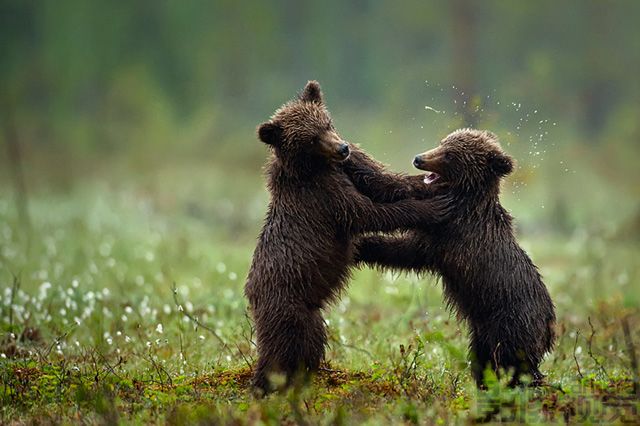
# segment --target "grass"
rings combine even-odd
[[[477,391],[471,380],[466,357],[466,328],[444,308],[437,279],[366,271],[358,271],[341,301],[325,314],[331,335],[326,364],[309,385],[257,401],[248,390],[251,366],[256,356],[251,322],[247,316],[243,285],[267,198],[257,174],[235,173],[233,191],[229,191],[225,170],[199,167],[157,172],[115,180],[88,179],[67,192],[40,189],[30,195],[30,232],[16,216],[10,188],[1,188],[0,199],[0,423],[136,423],[333,424],[370,423],[442,424],[491,421],[562,422],[640,422],[637,360],[640,343],[640,249],[636,241],[604,230],[580,228],[570,233],[537,232],[530,226],[520,239],[542,271],[557,308],[559,340],[555,351],[547,357],[542,367],[549,386],[513,390],[491,377],[489,391]]]

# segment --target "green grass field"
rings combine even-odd
[[[388,274],[370,270],[358,271],[341,301],[325,314],[331,335],[326,364],[308,387],[254,400],[247,386],[256,353],[242,289],[268,197],[256,171],[225,176],[226,171],[202,166],[143,172],[129,180],[88,178],[74,185],[72,192],[40,188],[29,195],[30,232],[16,215],[11,188],[2,187],[0,200],[0,423],[131,423],[336,424],[369,423],[445,424],[473,421],[640,422],[636,358],[640,355],[640,249],[636,240],[612,230],[586,227],[565,234],[533,227],[521,227],[520,240],[540,268],[557,307],[559,341],[542,366],[549,386],[513,390],[494,380],[488,391],[476,391],[466,363],[466,328],[442,303],[440,284],[435,278]],[[518,218],[519,200],[505,191]]]

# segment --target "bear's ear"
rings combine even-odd
[[[323,96],[320,85],[316,80],[312,80],[307,83],[299,97],[301,101],[313,102],[322,103],[323,101]]]
[[[267,122],[260,124],[257,131],[259,139],[263,142],[269,145],[278,145],[282,138],[283,130],[281,126],[273,122]]]
[[[490,166],[494,173],[500,177],[506,176],[512,172],[514,167],[514,163],[513,159],[509,156],[503,153],[497,153],[490,156]]]

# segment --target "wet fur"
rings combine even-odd
[[[442,215],[434,202],[404,200],[391,204],[376,204],[357,190],[344,171],[345,164],[328,159],[325,151],[317,149],[320,139],[335,139],[337,134],[323,102],[319,84],[310,82],[299,97],[278,109],[268,122],[258,128],[259,138],[271,147],[272,155],[266,167],[267,184],[271,198],[263,228],[260,234],[245,287],[257,333],[258,362],[254,370],[253,385],[263,393],[274,389],[269,377],[273,373],[284,373],[288,385],[297,376],[317,369],[324,356],[327,334],[321,311],[338,298],[348,279],[354,256],[353,238],[362,233],[379,231],[388,232],[439,219]],[[349,164],[374,162],[360,152],[347,160]]]
[[[544,355],[552,349],[555,338],[554,330],[555,316],[554,306],[537,268],[516,240],[510,214],[499,203],[500,179],[512,170],[512,160],[500,148],[496,136],[491,133],[468,129],[463,129],[453,133],[443,140],[440,146],[425,158],[432,158],[431,165],[447,176],[441,176],[442,182],[430,185],[422,185],[421,195],[427,198],[436,195],[447,196],[455,206],[453,215],[446,221],[436,225],[424,223],[414,229],[399,236],[368,236],[358,242],[359,261],[379,267],[414,271],[420,273],[429,272],[441,275],[447,304],[467,320],[470,330],[470,353],[473,377],[479,386],[483,386],[485,368],[489,367],[499,374],[501,368],[514,373],[511,385],[517,385],[522,374],[530,374],[536,382],[542,379],[539,367]],[[383,184],[367,191],[377,194],[379,199],[396,199],[397,188]],[[355,182],[362,185],[364,175],[378,173],[369,167],[361,168],[354,166],[349,172],[356,176]],[[369,183],[381,183],[372,178]]]

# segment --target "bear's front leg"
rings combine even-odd
[[[349,158],[342,163],[342,167],[350,180],[359,192],[376,202],[385,203],[393,202],[412,197],[419,185],[419,189],[422,190],[426,187],[422,181],[422,177],[407,176],[399,173],[388,172],[382,164],[370,157],[358,147],[352,145],[351,154]]]
[[[445,197],[440,197],[427,200],[418,200],[408,199],[386,204],[382,203],[375,203],[353,190],[354,211],[351,220],[351,231],[353,235],[369,232],[390,232],[400,229],[408,229],[428,224],[440,223],[448,219],[452,213],[453,207],[451,200]]]
[[[423,272],[432,269],[433,263],[433,250],[429,245],[427,240],[410,233],[410,234],[399,236],[389,236],[377,235],[357,238],[356,243],[356,253],[354,261],[358,264],[365,263],[370,266],[374,267],[387,268],[403,271]]]

